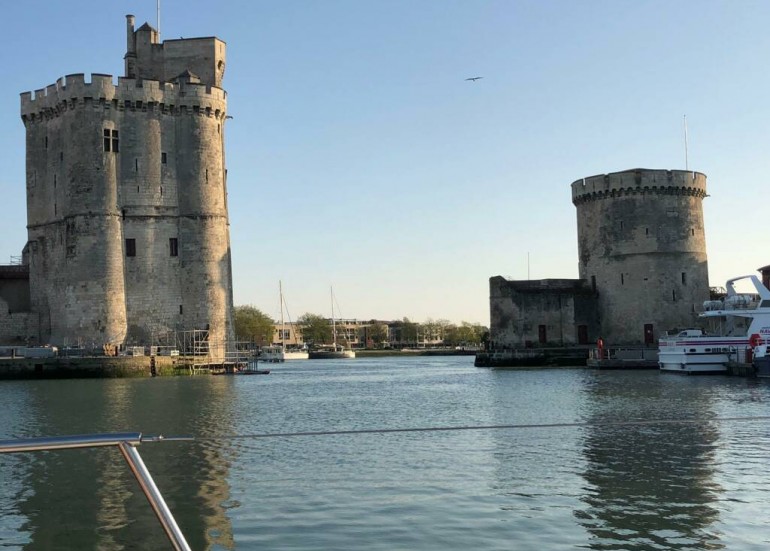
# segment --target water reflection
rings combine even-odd
[[[714,416],[708,394],[700,393],[690,401],[687,387],[667,376],[651,377],[640,374],[645,384],[636,383],[627,376],[619,377],[605,373],[597,373],[584,387],[587,428],[584,433],[584,455],[586,462],[583,478],[587,484],[581,499],[587,507],[576,509],[575,516],[593,537],[588,541],[592,549],[721,549],[720,534],[713,528],[719,517],[717,502],[721,489],[715,481],[715,452],[719,438],[718,426],[711,422],[683,425],[664,424],[637,426],[612,426],[605,423],[627,420],[643,420],[652,411],[658,419],[691,419],[706,420]],[[641,408],[635,412],[634,404]]]
[[[9,530],[8,515],[18,515],[21,530],[2,542],[27,549],[69,548],[118,550],[125,549],[168,549],[168,541],[118,449],[72,450],[5,456],[2,465],[12,467],[12,476],[2,476],[3,529]],[[2,437],[74,434],[104,432],[141,431],[149,434],[193,434],[202,436],[232,432],[232,380],[228,378],[185,379],[92,381],[88,380],[30,382],[21,387],[25,396],[20,414],[38,421],[33,425],[19,426]],[[142,444],[139,450],[192,548],[233,548],[232,527],[222,504],[229,499],[228,475],[230,462],[236,460],[235,451],[225,444],[202,440],[189,443]]]

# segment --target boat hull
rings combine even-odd
[[[295,350],[283,350],[279,347],[272,346],[263,348],[260,355],[260,361],[268,363],[277,363],[286,361],[301,360],[305,360],[309,358],[309,355],[307,351]]]
[[[355,352],[351,350],[334,351],[330,350],[327,351],[323,350],[317,351],[312,351],[308,354],[310,359],[350,359],[355,358]]]
[[[738,362],[745,361],[748,343],[745,339],[719,340],[711,338],[704,338],[700,339],[676,340],[661,341],[659,350],[658,361],[660,370],[669,372],[715,374],[727,373],[730,362]]]
[[[722,355],[704,355],[697,357],[693,355],[679,354],[670,354],[668,355],[660,354],[659,359],[659,366],[661,371],[687,373],[712,373],[717,374],[722,373],[726,373],[728,360]]]

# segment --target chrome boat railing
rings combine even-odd
[[[158,442],[168,440],[192,440],[187,437],[166,438],[162,436],[142,436],[142,433],[116,433],[70,436],[29,438],[25,439],[0,440],[0,453],[14,453],[111,446],[117,446],[125,459],[159,520],[174,549],[182,551],[189,551],[190,548],[160,492],[136,448],[141,442]]]

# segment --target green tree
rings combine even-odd
[[[404,317],[400,325],[400,340],[402,345],[415,344],[417,343],[419,324],[412,322],[406,317]]]
[[[450,326],[447,330],[445,341],[447,345],[456,346],[474,345],[477,346],[481,344],[485,333],[487,329],[479,324],[474,324],[466,322],[462,322],[460,326]]]
[[[372,345],[375,347],[379,347],[388,341],[388,326],[381,322],[375,320],[371,320],[370,323],[366,328],[367,341],[366,346]]]
[[[275,321],[255,307],[250,305],[243,305],[234,307],[234,322],[236,339],[244,341],[253,341],[260,345],[271,344],[273,339]]]
[[[316,314],[306,313],[298,318],[297,323],[302,330],[303,340],[310,345],[325,343],[331,343],[332,339],[332,331],[330,323],[328,319]]]

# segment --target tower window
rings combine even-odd
[[[591,281],[592,289],[595,293],[596,290],[596,276],[594,275],[591,276]]]
[[[183,313],[183,305],[179,305],[179,314],[182,315]]]
[[[136,240],[133,238],[128,238],[125,240],[126,256],[129,257],[136,257]]]
[[[694,236],[694,229],[691,228],[691,235]]]
[[[621,278],[621,285],[624,285],[624,274],[622,273],[620,274]]]
[[[645,235],[649,235],[649,228],[645,228]]]
[[[682,272],[681,275],[681,283],[684,285],[686,285],[686,272]]]
[[[48,149],[48,137],[46,136],[44,140],[45,149]]]
[[[119,134],[118,130],[103,129],[103,148],[105,152],[119,152]]]
[[[138,172],[138,159],[135,158],[135,172]]]
[[[63,152],[60,152],[60,161],[63,161]]]
[[[163,164],[167,164],[167,154],[166,152],[162,152],[161,155],[161,163]]]
[[[178,255],[178,239],[176,238],[169,238],[169,246],[170,256],[175,257],[179,256]]]
[[[620,229],[623,230],[624,228],[624,221],[620,221]]]
[[[672,301],[676,302],[676,291],[674,290],[672,290]]]

